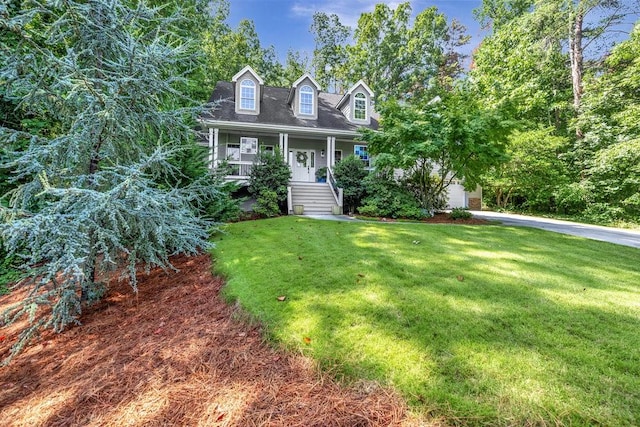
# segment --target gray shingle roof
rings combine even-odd
[[[344,131],[355,131],[363,125],[350,122],[336,107],[343,95],[324,93],[320,92],[318,98],[318,120],[307,120],[296,117],[287,102],[290,90],[289,88],[284,88],[264,86],[259,115],[237,114],[235,110],[233,84],[229,82],[218,82],[208,102],[218,103],[216,110],[202,116],[203,120],[211,120],[241,123],[254,123],[285,126],[290,127],[297,127],[327,129],[334,129]],[[378,129],[378,121],[373,117],[368,128]]]

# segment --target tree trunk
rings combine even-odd
[[[583,44],[582,46],[584,12],[580,6],[578,6],[572,25],[570,36],[570,53],[572,80],[573,94],[574,101],[573,104],[577,114],[580,108],[582,93],[583,58]],[[576,135],[579,139],[582,138],[582,130],[576,127]]]
[[[501,188],[499,188],[496,192],[496,206],[500,208],[503,208],[502,201],[503,192]]]
[[[85,265],[83,269],[85,276],[82,282],[80,290],[81,294],[81,303],[85,304],[90,300],[89,292],[91,287],[93,287],[96,282],[97,258],[95,247],[95,239],[92,233],[89,237],[89,241],[88,243],[90,252]]]

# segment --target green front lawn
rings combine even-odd
[[[264,324],[272,340],[317,359],[323,367],[349,379],[375,380],[399,389],[417,413],[444,419],[447,423],[469,425],[559,424],[570,425],[640,425],[640,250],[531,229],[509,227],[318,221],[295,216],[228,225],[227,233],[216,237],[215,268],[229,279],[224,292]]]

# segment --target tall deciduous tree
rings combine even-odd
[[[314,70],[315,77],[319,84],[326,90],[333,91],[340,94],[344,89],[343,70],[347,62],[346,44],[351,33],[351,29],[341,23],[338,16],[334,14],[329,15],[323,12],[316,12],[313,16],[313,21],[310,30],[314,36],[315,45],[312,62]]]
[[[582,107],[583,98],[594,99],[585,91],[584,78],[601,73],[600,65],[611,47],[610,30],[632,11],[632,1],[624,2],[613,0],[547,0],[543,1],[511,0],[484,0],[482,8],[477,13],[479,17],[492,24],[493,32],[486,38],[474,56],[474,68],[471,75],[486,103],[497,105],[508,116],[518,120],[523,131],[513,142],[527,135],[536,135],[540,128],[554,128],[552,133],[540,140],[550,144],[546,152],[552,153],[558,149],[554,145],[555,137],[570,137],[574,142],[563,146],[564,152],[558,153],[563,162],[564,177],[557,177],[556,185],[561,186],[568,180],[566,188],[557,188],[558,194],[575,196],[577,187],[588,184],[590,197],[594,198],[598,188],[584,179],[590,174],[587,170],[595,160],[595,154],[602,146],[602,138],[594,138],[594,125],[603,121],[584,114],[592,110],[593,103],[587,108]],[[517,157],[523,162],[530,161],[518,170],[530,169],[538,163],[541,147],[533,143],[528,156],[524,151],[526,147],[512,147],[512,153],[519,153]],[[513,188],[524,205],[536,204],[542,199],[526,188]],[[601,129],[612,129],[607,118]],[[550,200],[545,210],[554,208],[554,201]],[[513,176],[512,184],[525,182]]]
[[[545,17],[547,29],[540,34],[550,35],[557,39],[565,42],[569,53],[573,99],[573,107],[578,113],[583,92],[583,78],[585,70],[585,57],[589,46],[596,45],[606,32],[620,22],[631,10],[630,2],[615,0],[573,0],[569,1],[559,0],[548,1],[537,3],[533,13],[538,14]],[[581,138],[581,130],[576,128],[576,137]],[[605,49],[601,46],[600,57],[605,53]],[[594,59],[598,59],[597,55],[593,55]]]
[[[517,119],[526,127],[534,129],[540,126],[553,126],[559,134],[565,133],[573,114],[570,106],[571,94],[570,72],[565,65],[568,61],[568,55],[563,51],[561,41],[553,37],[540,37],[545,30],[546,20],[535,14],[525,14],[517,18],[505,23],[490,36],[484,39],[479,49],[475,52],[471,76],[485,102],[500,109],[504,115]]]
[[[211,17],[203,29],[196,29],[199,50],[203,53],[204,57],[202,67],[202,86],[206,88],[207,97],[218,81],[230,81],[233,75],[247,65],[251,66],[265,79],[265,84],[278,86],[283,84],[285,77],[284,67],[280,64],[273,46],[263,47],[253,21],[245,19],[241,20],[236,29],[231,28],[226,21],[229,17],[230,9],[228,0],[214,0],[209,3]]]
[[[546,0],[542,1],[526,0],[483,0],[483,4],[476,12],[476,16],[485,24],[494,25],[494,35],[519,28],[521,33],[528,30],[531,39],[535,44],[540,42],[558,44],[567,52],[574,111],[578,113],[583,92],[583,78],[585,71],[585,57],[589,56],[591,64],[597,64],[612,44],[604,42],[609,31],[617,25],[628,15],[634,12],[632,2],[638,4],[636,0],[627,1],[613,0]],[[581,129],[576,129],[576,137],[581,137]]]
[[[504,25],[510,22],[514,19],[521,16],[526,12],[530,10],[536,0],[483,0],[481,6],[474,10],[474,15],[484,28],[490,28],[495,31]]]
[[[506,149],[507,161],[489,170],[484,179],[484,194],[493,198],[496,206],[500,208],[508,208],[515,204],[537,210],[548,210],[559,186],[567,182],[566,164],[560,159],[560,154],[565,151],[568,145],[568,138],[555,135],[553,127],[539,129],[519,130],[512,132],[509,136]]]
[[[378,155],[375,166],[400,168],[404,170],[408,184],[414,191],[423,208],[432,211],[443,208],[442,204],[448,187],[454,180],[461,180],[467,188],[475,188],[484,172],[504,161],[504,144],[509,124],[501,119],[494,109],[484,107],[465,86],[459,85],[451,91],[441,91],[442,95],[419,105],[401,105],[394,100],[380,107],[382,131],[362,130],[362,139],[367,142],[371,154]]]
[[[14,156],[8,165],[18,186],[12,194],[9,207],[2,210],[1,235],[8,249],[23,256],[31,290],[25,300],[4,312],[3,322],[12,322],[26,315],[33,316],[41,305],[51,305],[51,311],[31,323],[12,350],[18,351],[39,328],[52,327],[56,332],[77,321],[84,305],[102,297],[108,280],[107,271],[120,267],[136,290],[136,267],[170,266],[168,255],[175,253],[194,253],[207,246],[209,223],[196,216],[194,204],[207,190],[197,181],[184,188],[172,188],[169,184],[179,172],[168,162],[182,144],[194,137],[190,117],[198,111],[192,107],[180,107],[191,103],[182,95],[186,85],[184,64],[194,63],[194,49],[181,41],[174,31],[177,22],[185,17],[178,10],[168,18],[159,17],[159,10],[140,3],[131,8],[119,0],[44,2],[33,8],[26,4],[13,15],[0,14],[0,27],[17,38],[17,48],[8,50],[2,39],[0,79],[5,87],[4,97],[19,104],[32,117],[49,117],[60,126],[55,135],[4,126],[0,129],[0,142],[10,144],[21,139],[28,141],[28,147]]]
[[[624,209],[629,217],[640,218],[640,24],[636,24],[630,38],[614,48],[605,62],[602,72],[587,79],[579,125],[584,131],[584,139],[581,147],[584,152],[578,154],[582,159],[582,175],[585,179],[585,185],[593,190],[592,201]]]
[[[283,81],[282,86],[289,87],[306,72],[309,72],[308,58],[293,50],[288,50],[283,72]]]
[[[467,37],[461,36],[462,26],[457,22],[454,29],[450,29],[445,16],[434,7],[428,8],[419,13],[411,23],[411,7],[409,3],[403,3],[392,9],[385,4],[377,4],[373,12],[361,14],[355,34],[355,43],[347,48],[349,56],[347,75],[350,81],[354,82],[362,78],[370,85],[378,97],[382,96],[391,99],[419,99],[431,97],[437,90],[439,73],[448,68],[454,76],[460,71],[461,57],[454,58],[455,51],[450,48],[451,44],[460,45],[468,41]],[[457,67],[451,66],[458,63]]]

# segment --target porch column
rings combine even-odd
[[[218,163],[219,151],[219,129],[214,127],[213,132],[213,167],[217,167]]]
[[[209,144],[209,154],[208,165],[209,169],[213,169],[214,141],[214,130],[213,128],[209,128],[208,142]]]
[[[336,142],[336,138],[334,137],[332,137],[331,144],[331,161],[332,169],[335,165],[335,158]]]
[[[285,155],[284,144],[284,135],[283,133],[279,133],[279,149],[283,156]],[[285,157],[286,159],[286,156]]]
[[[288,135],[286,132],[283,136],[284,149],[282,154],[283,154],[284,159],[287,164],[289,163],[289,157],[288,153],[289,149],[288,139]]]
[[[327,163],[327,167],[331,167],[333,166],[332,162],[332,158],[331,139],[333,137],[328,136],[330,137],[327,137],[326,149]]]

